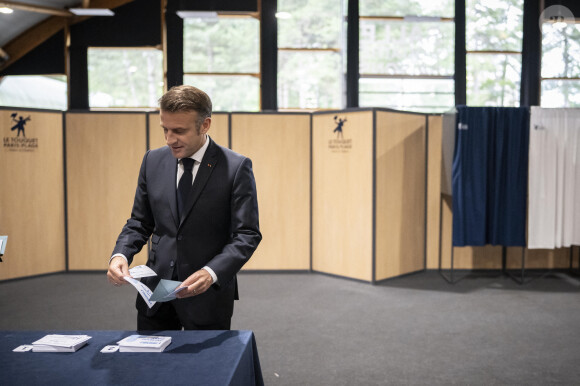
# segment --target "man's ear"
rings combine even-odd
[[[201,126],[200,131],[201,134],[207,134],[208,130],[209,131],[211,124],[211,119],[210,117],[206,117],[204,120],[204,121]]]

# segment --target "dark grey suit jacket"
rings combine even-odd
[[[210,142],[196,175],[186,207],[186,213],[179,222],[176,200],[176,184],[177,162],[167,146],[146,152],[141,167],[131,217],[127,222],[118,238],[113,254],[122,252],[130,262],[151,237],[151,249],[147,263],[159,276],[141,279],[152,291],[161,279],[171,279],[175,269],[180,282],[206,265],[216,273],[219,282],[200,295],[172,301],[195,323],[200,325],[217,323],[233,316],[233,300],[237,298],[237,287],[236,274],[249,259],[257,247],[262,237],[259,229],[257,195],[251,160],[228,149],[221,147],[208,137]],[[136,304],[138,311],[152,316],[158,308],[158,303],[150,309],[138,295]]]

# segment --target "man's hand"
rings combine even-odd
[[[198,295],[203,293],[213,284],[213,280],[209,272],[204,269],[200,269],[187,278],[182,284],[181,287],[187,287],[187,289],[183,290],[176,294],[176,298],[185,298]]]
[[[130,276],[128,268],[128,263],[124,258],[120,256],[116,256],[110,261],[107,274],[107,277],[110,283],[116,286],[124,285],[125,284],[130,284],[122,277],[126,276]]]

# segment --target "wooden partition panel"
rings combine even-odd
[[[362,111],[360,112],[326,113],[313,115],[313,236],[313,251],[312,262],[313,270],[372,282],[373,239],[373,111]]]
[[[63,161],[62,112],[51,112],[12,110],[0,110],[0,134],[2,138],[2,144],[0,148],[0,235],[9,235],[3,260],[0,264],[0,280],[23,277],[61,271],[65,270],[65,225]]]
[[[263,239],[257,250],[244,269],[265,270],[310,270],[310,114],[240,114],[236,113],[231,116],[232,149],[251,158],[257,186],[261,230]]]
[[[425,241],[426,157],[426,117],[420,114],[376,111],[376,280],[382,280],[425,269]]]
[[[66,113],[67,174],[69,247],[69,270],[105,270],[120,231],[131,213],[140,165],[146,149],[146,113]],[[142,252],[136,257],[133,265],[144,264],[147,257],[145,246]]]
[[[166,145],[164,134],[163,130],[160,125],[159,112],[154,112],[147,114],[148,124],[149,145],[149,149],[154,149],[162,147]]]
[[[213,140],[220,145],[225,147],[229,147],[229,113],[212,113],[212,120],[210,130],[208,133]],[[163,130],[160,125],[159,114],[158,112],[148,113],[149,125],[149,148],[154,149],[165,146],[166,144],[164,137]]]
[[[566,269],[570,267],[570,248],[559,248],[550,250],[544,249],[527,249],[523,249],[525,267],[528,269],[543,269],[547,268],[562,269]],[[507,254],[507,260],[506,264],[508,269],[521,269],[522,263],[522,248],[517,248],[513,247],[508,249]],[[577,258],[575,262],[577,263]]]

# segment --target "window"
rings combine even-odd
[[[473,106],[519,106],[521,75],[521,58],[523,27],[523,0],[466,0],[467,86],[467,104]]]
[[[454,10],[454,0],[435,2],[424,0],[401,1],[397,0],[360,0],[359,62],[360,68],[359,93],[359,106],[364,107],[387,107],[402,110],[428,112],[444,112],[454,105],[454,26],[453,20]]]
[[[542,24],[542,56],[541,107],[580,107],[580,24],[566,23],[547,23]]]
[[[163,84],[162,52],[153,48],[88,48],[89,103],[90,108],[154,108],[158,106],[158,99],[162,96]]]
[[[0,105],[11,107],[21,107],[51,109],[60,110],[67,110],[67,87],[66,76],[62,75],[56,75],[52,76],[5,76],[0,79]]]
[[[260,21],[251,15],[215,15],[215,17],[193,17],[184,19],[184,83],[197,87],[205,91],[211,97],[214,111],[260,111]]]
[[[343,26],[344,2],[335,0],[304,1],[300,0],[278,0],[278,106],[280,110],[295,109],[336,109],[344,107],[345,103],[343,52],[344,40]]]

